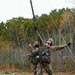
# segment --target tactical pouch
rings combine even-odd
[[[50,55],[46,52],[44,53],[42,53],[41,60],[44,64],[45,63],[49,64],[50,62]]]
[[[34,56],[32,54],[29,58],[29,60],[32,64],[36,65],[38,63],[38,59]]]

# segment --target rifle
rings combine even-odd
[[[32,2],[31,0],[30,1],[32,11],[34,24],[34,28],[40,40],[43,42],[43,41],[40,34],[39,33],[36,26],[36,22],[34,12]],[[40,64],[41,69],[41,75],[42,75],[42,65]],[[39,57],[41,55],[39,51]],[[41,63],[41,59],[40,58],[40,62]],[[37,66],[38,66],[38,65],[37,64]]]
[[[30,0],[31,7],[32,11],[34,24],[34,28],[38,36],[40,43],[41,46],[45,44],[44,41],[41,36],[36,26],[36,22],[35,18],[34,11],[32,3],[32,1]]]

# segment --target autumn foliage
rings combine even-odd
[[[4,69],[5,67],[5,66],[10,68],[15,67],[13,68],[24,70],[32,69],[32,68],[29,61],[28,60],[27,56],[26,55],[28,52],[29,54],[28,48],[28,44],[30,43],[32,44],[36,39],[37,41],[37,34],[35,32],[34,27],[33,18],[27,18],[19,17],[17,18],[13,18],[9,20],[8,19],[6,23],[2,22],[0,24],[0,69]],[[38,28],[39,32],[44,40],[45,41],[50,37],[54,39],[54,43],[55,45],[64,44],[66,41],[66,43],[71,42],[72,42],[71,50],[74,56],[75,54],[75,42],[74,44],[75,40],[75,15],[73,11],[70,11],[73,9],[67,9],[69,8],[65,9],[64,8],[62,9],[61,9],[57,11],[56,9],[52,11],[50,12],[52,13],[47,14],[43,14],[40,16],[36,15],[35,18],[36,16],[36,27]],[[66,51],[66,49],[62,51],[57,53],[57,52],[52,55],[52,65],[54,70],[57,71],[75,71],[74,69],[75,67],[75,63],[71,57],[72,56],[69,51]],[[69,61],[70,59],[71,61],[71,62]],[[64,37],[64,41],[63,39]],[[69,68],[71,69],[68,69]]]

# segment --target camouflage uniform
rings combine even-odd
[[[58,50],[62,50],[63,48],[67,47],[67,44],[64,45],[60,45],[60,46],[52,46],[50,48],[46,48],[46,52],[47,50],[51,52],[49,53],[50,62],[49,63],[46,63],[46,62],[42,62],[42,67],[45,69],[46,72],[48,73],[48,75],[53,75],[53,72],[51,67],[51,56],[53,52],[58,51]],[[41,60],[42,61],[42,60]]]
[[[29,59],[29,60],[33,65],[34,75],[42,75],[42,70],[39,58],[39,51],[40,47],[39,49],[39,43],[36,41],[35,41],[33,46],[34,48],[35,49],[30,51],[31,53]],[[31,47],[31,49],[32,49],[32,48]],[[32,56],[34,57],[31,57]],[[35,58],[35,59],[34,60],[34,58]]]
[[[34,70],[35,72],[34,71],[35,74],[33,75],[43,75],[42,72],[42,68],[40,63],[38,63],[36,69]]]

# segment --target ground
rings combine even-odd
[[[20,73],[16,73],[18,72],[6,74],[2,72],[0,72],[0,75],[33,75],[33,73],[24,73],[26,72]],[[68,73],[58,72],[60,73],[56,73],[53,75],[75,75],[75,73]],[[43,75],[47,75],[45,72]]]

